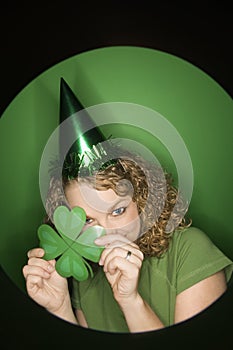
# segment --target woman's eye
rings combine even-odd
[[[87,218],[86,221],[85,225],[86,224],[87,225],[92,223],[93,221],[93,219],[89,218]]]
[[[126,208],[127,207],[121,207],[119,208],[118,208],[114,210],[113,210],[112,214],[113,216],[117,216],[121,215],[125,212]]]

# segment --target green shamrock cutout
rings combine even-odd
[[[93,272],[91,267],[85,259],[88,259],[94,262],[98,262],[104,247],[98,246],[94,243],[95,239],[105,234],[105,230],[99,226],[92,226],[81,233],[86,221],[86,215],[84,210],[80,207],[76,207],[71,210],[64,206],[60,206],[56,208],[53,218],[55,226],[58,232],[58,233],[50,226],[46,224],[42,224],[38,229],[38,235],[40,242],[40,247],[45,250],[44,260],[50,260],[59,257],[56,263],[55,268],[60,275],[64,277],[69,277],[73,276],[76,280],[81,281],[86,280],[90,274],[93,278]]]

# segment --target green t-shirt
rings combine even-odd
[[[229,282],[233,269],[233,262],[221,252],[212,242],[205,233],[195,227],[191,227],[180,231],[175,231],[168,250],[162,258],[151,257],[144,259],[141,270],[138,289],[141,296],[151,307],[166,327],[174,323],[174,318],[176,295],[200,281],[217,272],[224,269],[227,282]],[[94,277],[82,282],[73,281],[72,303],[74,308],[82,310],[88,323],[89,328],[105,331],[114,332],[129,332],[124,316],[113,296],[111,288],[101,267],[95,274]]]

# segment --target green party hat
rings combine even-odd
[[[65,127],[61,127],[59,136],[60,156],[65,160],[63,166],[63,175],[69,178],[75,178],[80,170],[81,168],[84,175],[90,174],[97,169],[99,169],[104,162],[106,167],[110,164],[114,164],[115,153],[112,148],[111,141],[106,139],[91,117],[84,108],[74,93],[62,77],[61,79],[60,86],[60,124],[65,121]],[[69,146],[71,140],[75,140],[70,147]],[[64,153],[68,148],[68,153],[64,155]],[[111,155],[112,151],[114,154]]]
[[[78,114],[70,119],[70,122],[65,129],[63,134],[61,128],[60,139],[60,154],[64,153],[63,152],[64,146],[70,142],[70,140],[76,140],[69,149],[69,154],[74,152],[81,155],[86,151],[90,151],[94,145],[95,145],[106,140],[103,134],[95,124],[90,116],[86,111],[71,89],[68,85],[63,78],[61,78],[60,87],[60,124],[76,113],[82,110],[82,113]]]

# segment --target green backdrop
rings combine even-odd
[[[233,177],[233,159],[232,155],[233,145],[233,107],[232,98],[207,74],[187,61],[164,52],[140,47],[116,46],[96,49],[76,55],[57,64],[38,76],[17,95],[2,115],[0,134],[1,167],[1,263],[3,268],[10,277],[21,289],[25,291],[25,284],[21,270],[27,260],[26,253],[30,248],[37,246],[37,229],[43,219],[44,209],[40,196],[39,183],[39,168],[41,156],[48,139],[58,124],[59,114],[59,96],[60,76],[66,80],[85,107],[108,102],[125,102],[134,103],[148,107],[158,112],[173,124],[183,139],[191,157],[194,175],[194,187],[189,212],[194,224],[204,230],[212,239],[229,257],[233,259],[233,230],[231,222],[232,213]],[[170,157],[163,152],[163,146],[144,134],[138,129],[120,124],[103,128],[104,132],[113,134],[113,136],[135,138],[153,150],[168,171],[174,171]]]

